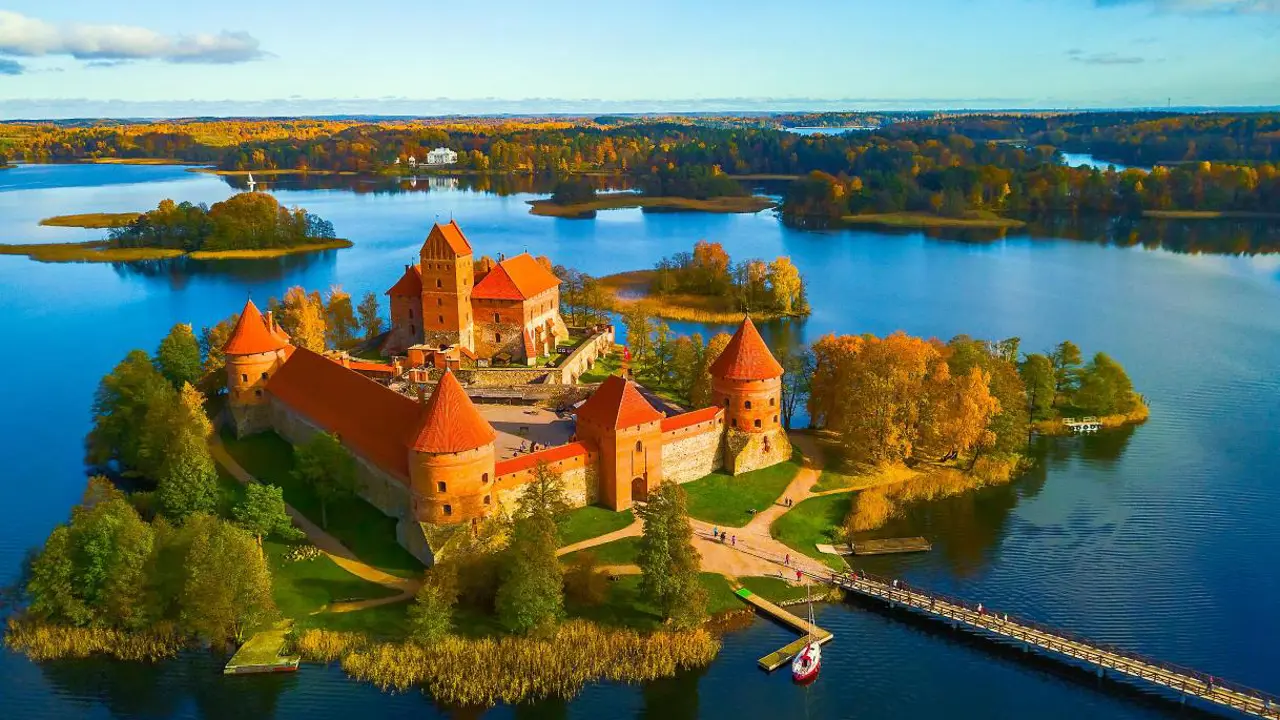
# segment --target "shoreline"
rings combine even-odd
[[[335,239],[327,242],[312,243],[284,248],[276,248],[189,252],[167,248],[112,248],[107,246],[107,241],[101,240],[76,243],[18,244],[0,244],[0,255],[25,256],[32,261],[49,263],[102,262],[133,262],[170,259],[186,256],[198,260],[243,259],[268,259],[288,255],[348,248],[354,246],[350,240]]]
[[[1280,213],[1276,213],[1241,211],[1202,211],[1180,210],[1147,210],[1142,213],[1142,218],[1161,220],[1210,220],[1233,219],[1280,221]]]
[[[653,316],[669,320],[730,324],[741,321],[744,314],[749,314],[754,321],[768,321],[789,318],[802,318],[806,315],[768,312],[745,313],[741,311],[714,307],[710,305],[723,298],[716,296],[707,296],[684,294],[675,294],[660,298],[649,296],[648,289],[654,270],[631,270],[600,277],[598,281],[608,296],[609,310],[622,313],[626,308],[639,304],[646,306]],[[622,293],[638,293],[632,297],[624,297]]]
[[[873,226],[892,228],[926,229],[933,228],[987,229],[999,230],[1020,229],[1028,225],[1025,221],[993,215],[988,217],[954,218],[920,212],[896,212],[892,213],[870,213],[841,216],[840,223],[845,227]]]
[[[102,212],[57,215],[41,219],[38,224],[41,226],[98,229],[121,227],[128,225],[143,214],[139,212],[124,212],[118,213]]]
[[[1144,403],[1140,403],[1138,407],[1128,413],[1103,416],[1098,418],[1102,431],[1113,430],[1129,426],[1143,425],[1150,417],[1150,407]],[[1030,425],[1030,430],[1035,434],[1048,437],[1061,437],[1070,436],[1077,433],[1063,424],[1064,418],[1059,417],[1054,419],[1037,421],[1033,421]]]
[[[600,210],[641,208],[659,211],[682,212],[741,213],[755,213],[775,207],[776,203],[769,198],[754,195],[721,197],[702,200],[670,196],[649,196],[627,193],[614,193],[598,196],[594,200],[560,206],[548,199],[527,201],[531,207],[529,214],[566,219],[593,219]]]

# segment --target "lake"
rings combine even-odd
[[[328,220],[355,248],[281,260],[155,263],[136,265],[46,264],[0,255],[0,391],[5,411],[0,417],[0,583],[15,580],[24,554],[65,518],[83,489],[82,443],[95,384],[132,347],[151,349],[174,322],[208,325],[239,310],[248,294],[261,301],[294,285],[384,291],[413,260],[432,221],[456,218],[480,254],[533,252],[597,275],[644,267],[703,238],[723,243],[735,259],[790,255],[807,278],[814,314],[804,322],[767,324],[767,335],[809,342],[828,332],[885,334],[899,329],[925,336],[1021,337],[1023,350],[1036,351],[1071,338],[1088,354],[1103,349],[1125,365],[1153,408],[1149,424],[1122,432],[1039,442],[1037,468],[1012,484],[914,508],[888,531],[931,537],[933,553],[871,561],[863,567],[1270,691],[1280,693],[1280,576],[1277,572],[1280,442],[1280,256],[1169,251],[1155,244],[1118,246],[1104,228],[1079,240],[1024,235],[980,243],[863,231],[803,232],[785,228],[772,213],[741,215],[605,211],[589,222],[528,215],[529,186],[501,182],[504,195],[473,190],[474,182],[313,179],[260,180],[259,186]],[[492,717],[743,717],[884,718],[951,716],[994,718],[1155,718],[1175,714],[1171,705],[1043,663],[1031,663],[944,630],[850,604],[822,607],[817,621],[837,636],[825,649],[823,676],[807,690],[756,671],[755,660],[794,637],[764,620],[726,638],[721,655],[707,670],[640,687],[597,684],[572,701],[491,710]],[[202,652],[153,667],[94,661],[37,664],[5,651],[0,656],[0,705],[6,718],[66,718],[452,716],[419,693],[391,695],[346,679],[338,669],[307,666],[293,677],[223,678],[214,660]],[[0,172],[0,242],[94,240],[101,231],[37,227],[38,219],[55,214],[148,209],[164,198],[214,203],[237,191],[223,178],[166,166],[25,166]]]

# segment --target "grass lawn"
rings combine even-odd
[[[397,640],[405,638],[408,631],[407,614],[412,602],[406,601],[345,613],[323,613],[306,617],[295,621],[295,629],[318,628],[339,631],[361,632],[375,639]]]
[[[264,544],[273,579],[273,594],[277,607],[284,616],[300,621],[334,602],[380,598],[396,595],[399,591],[362,580],[342,569],[328,557],[322,555],[313,559],[288,562],[283,557],[293,544],[268,539]]]
[[[730,527],[743,527],[750,521],[754,513],[766,509],[776,501],[801,467],[797,453],[789,461],[766,468],[736,476],[718,472],[683,485],[688,497],[688,507],[689,515],[700,520]]]
[[[615,354],[598,359],[590,371],[581,375],[578,379],[578,383],[597,383],[602,382],[610,376],[618,373],[621,367],[621,358]]]
[[[329,504],[327,531],[343,543],[361,560],[384,571],[403,577],[418,577],[424,566],[396,541],[396,520],[386,516],[366,501],[357,496]],[[260,480],[283,487],[286,502],[301,512],[309,519],[319,524],[321,519],[320,502],[310,487],[294,478],[291,474],[294,462],[292,445],[272,431],[238,439],[227,431],[221,436],[229,453],[247,470]]]
[[[774,602],[781,602],[806,598],[806,589],[802,586],[794,586],[779,578],[771,577],[750,576],[739,578],[739,582],[754,593]]]
[[[596,537],[627,527],[634,522],[634,515],[631,510],[616,512],[597,506],[587,506],[570,511],[565,516],[561,531],[561,546],[565,546]]]
[[[588,606],[569,602],[565,607],[570,617],[582,618],[605,625],[622,626],[642,630],[654,630],[662,626],[662,620],[657,610],[640,598],[640,575],[621,576],[611,583],[607,600],[600,605]],[[727,580],[721,575],[714,573],[700,573],[700,580],[708,592],[707,612],[711,614],[745,607],[744,603],[734,595]]]
[[[560,559],[566,564],[575,556],[588,552],[593,553],[600,565],[610,565],[633,564],[637,563],[640,536],[624,538],[590,548],[567,554]]]
[[[853,496],[851,492],[815,497],[805,500],[777,519],[770,528],[771,536],[793,549],[806,555],[820,560],[832,568],[846,569],[840,557],[818,553],[815,543],[837,543],[836,534],[850,510]]]

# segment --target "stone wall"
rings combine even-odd
[[[787,460],[791,457],[792,451],[786,432],[780,428],[763,433],[755,432],[742,432],[728,428],[725,438],[725,468],[730,474],[735,475],[767,467]]]
[[[547,462],[548,469],[560,477],[567,500],[572,507],[582,507],[596,503],[599,498],[599,474],[598,469],[599,455],[594,452],[584,452],[576,455]],[[534,479],[535,467],[528,467],[521,470],[498,475],[496,485],[497,500],[502,509],[509,513],[514,511],[517,503],[528,483]],[[549,450],[554,453],[556,447]]]
[[[701,478],[723,467],[724,457],[724,435],[717,419],[704,423],[663,433],[661,454],[664,480],[682,483]]]
[[[434,564],[436,554],[428,541],[423,523],[418,522],[411,517],[402,517],[397,521],[396,534],[398,543],[429,568]]]
[[[550,371],[544,368],[462,368],[453,371],[456,378],[465,386],[488,387],[505,387],[545,382]],[[445,370],[437,368],[429,368],[427,375],[431,383],[437,383]]]
[[[612,350],[615,340],[614,328],[609,325],[606,330],[596,333],[581,344],[556,367],[548,377],[547,382],[568,385],[575,384],[580,376],[589,371],[600,357],[607,355]]]

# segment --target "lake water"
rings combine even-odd
[[[458,219],[479,254],[535,252],[595,274],[641,268],[702,238],[722,242],[735,258],[790,255],[807,277],[814,313],[806,322],[769,325],[765,333],[810,341],[827,332],[906,332],[927,336],[1020,337],[1031,352],[1070,337],[1087,352],[1105,350],[1125,365],[1154,410],[1150,423],[1124,432],[1040,443],[1038,468],[1013,484],[915,508],[889,531],[933,538],[933,553],[871,562],[864,567],[1264,689],[1280,693],[1280,538],[1274,514],[1280,503],[1280,256],[1198,254],[1035,236],[974,243],[874,232],[800,232],[783,227],[773,215],[646,214],[634,210],[608,211],[587,222],[529,216],[526,193],[490,194],[423,180],[410,193],[382,183],[288,179],[264,184],[286,204],[299,204],[329,220],[355,248],[276,261],[151,263],[142,265],[46,264],[0,255],[0,399],[0,583],[15,579],[23,555],[63,519],[83,488],[82,445],[95,383],[133,346],[151,350],[172,323],[209,324],[238,310],[249,293],[261,301],[297,283],[316,289],[339,283],[354,294],[388,288],[415,254],[432,220]],[[788,641],[790,632],[763,621],[727,637],[721,656],[705,671],[642,687],[597,685],[572,701],[491,710],[493,717],[813,717],[1151,718],[1175,713],[1170,705],[1042,663],[1030,663],[947,631],[849,604],[823,607],[817,619],[838,638],[826,648],[822,678],[807,691],[756,670],[754,660]],[[88,661],[37,665],[6,651],[0,658],[0,716],[20,718],[457,716],[418,693],[391,695],[346,679],[338,669],[307,666],[294,677],[224,678],[202,652],[155,667]],[[38,219],[59,213],[144,210],[165,197],[213,203],[237,191],[221,178],[172,167],[27,166],[0,172],[0,242],[51,242],[97,238],[100,231],[37,227]]]

